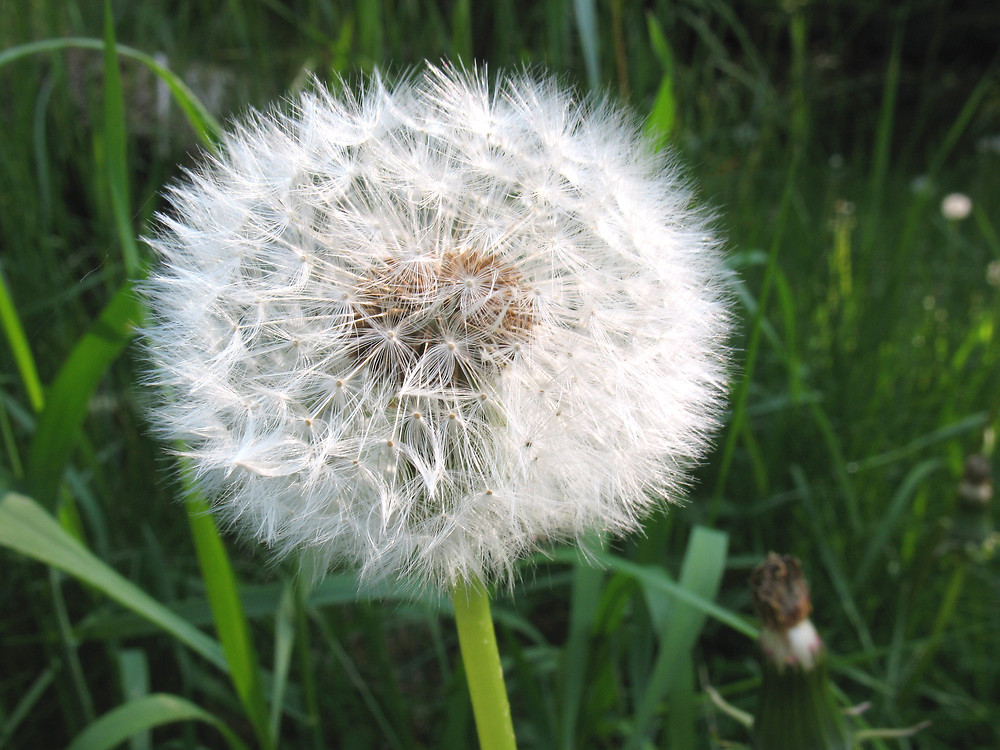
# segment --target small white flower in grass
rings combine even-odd
[[[367,580],[389,577],[448,587],[465,580],[509,579],[516,560],[546,541],[576,539],[590,530],[629,532],[663,499],[678,499],[688,467],[703,454],[721,406],[729,319],[723,293],[724,266],[703,215],[666,157],[653,154],[637,123],[603,100],[580,100],[553,81],[518,74],[488,86],[485,74],[430,67],[392,87],[373,77],[359,93],[318,91],[300,96],[287,111],[255,115],[228,133],[219,151],[170,192],[173,210],[160,217],[162,229],[151,243],[161,260],[146,289],[153,313],[146,335],[154,380],[164,395],[152,416],[164,438],[183,441],[197,478],[225,517],[281,554],[308,549],[325,566],[348,562]]]
[[[952,193],[945,196],[941,204],[940,209],[944,218],[951,221],[958,221],[966,219],[971,214],[973,206],[972,202],[968,195],[961,193]]]

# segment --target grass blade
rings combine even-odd
[[[569,632],[562,659],[562,688],[560,718],[561,722],[560,745],[564,750],[573,750],[577,745],[576,738],[577,724],[582,705],[587,668],[590,662],[592,632],[600,605],[605,576],[604,572],[584,563],[577,561],[573,574],[571,590]]]
[[[5,277],[0,266],[0,323],[7,338],[12,354],[30,403],[35,412],[41,411],[44,405],[44,390],[36,369],[35,362]]]
[[[275,614],[274,659],[270,722],[270,739],[272,746],[277,747],[279,738],[285,691],[287,686],[296,632],[297,606],[297,597],[295,589],[295,583],[290,581],[285,584],[280,603]]]
[[[687,676],[690,685],[690,654],[698,635],[703,627],[707,614],[689,602],[671,601],[669,615],[664,622],[659,623],[659,648],[652,672],[635,716],[629,747],[638,747],[646,736],[659,704],[671,692],[677,679]],[[725,567],[728,539],[725,533],[702,527],[694,528],[686,550],[678,583],[685,590],[711,601],[717,594]],[[681,729],[679,720],[674,720],[672,732],[693,735],[693,728]],[[662,597],[662,592],[644,585],[645,595],[651,599]]]
[[[587,74],[589,89],[596,91],[600,86],[600,71],[599,52],[600,42],[597,27],[597,13],[595,0],[574,0],[574,8]]]
[[[113,23],[110,0],[105,0],[104,45],[104,118],[103,129],[104,153],[113,214],[122,249],[127,277],[133,278],[139,275],[140,269],[139,253],[131,221],[128,176],[124,97]]]
[[[142,309],[130,283],[124,283],[70,354],[51,386],[30,447],[27,466],[28,484],[37,500],[47,507],[53,506],[60,483],[85,417],[90,399],[108,368],[116,360],[132,337],[136,326],[142,318]]]
[[[94,587],[122,605],[159,626],[223,671],[229,671],[219,644],[147,594],[96,557],[77,540],[68,534],[48,512],[32,499],[9,491],[0,500],[0,544],[33,559],[63,571]]]
[[[134,735],[160,725],[182,721],[201,721],[215,727],[223,736],[228,746],[234,750],[247,750],[245,745],[225,724],[212,714],[187,700],[178,696],[160,693],[147,696],[124,704],[102,716],[90,725],[69,744],[67,750],[111,750]]]
[[[246,617],[239,594],[237,581],[208,504],[201,497],[193,496],[186,503],[189,524],[194,542],[203,581],[205,585],[216,628],[237,694],[253,726],[258,740],[263,748],[272,748],[269,729],[270,719],[261,681],[258,662]]]
[[[663,147],[669,139],[674,129],[676,114],[676,101],[674,95],[673,56],[671,48],[656,17],[650,11],[647,15],[647,26],[651,45],[663,68],[663,75],[649,115],[645,125],[646,133],[653,138],[658,147]]]
[[[204,106],[182,79],[152,57],[140,51],[125,45],[115,44],[115,50],[118,55],[139,61],[165,82],[173,95],[175,100],[204,145],[211,147],[223,129],[220,123]],[[0,67],[32,54],[55,51],[72,48],[89,49],[103,51],[106,47],[104,40],[81,37],[68,37],[38,41],[16,46],[0,52]]]

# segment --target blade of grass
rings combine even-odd
[[[165,82],[194,130],[205,146],[212,147],[222,129],[221,124],[204,106],[197,97],[179,77],[151,56],[125,45],[116,44],[115,49],[118,55],[139,61]],[[49,52],[72,48],[88,49],[105,51],[105,40],[80,37],[65,37],[34,42],[16,46],[0,52],[0,67],[24,57],[43,52]]]
[[[260,670],[247,619],[240,600],[236,578],[207,502],[193,493],[186,502],[188,520],[215,625],[236,691],[262,748],[271,749],[270,718],[260,676]],[[185,481],[191,493],[190,482]]]
[[[128,176],[124,97],[115,37],[113,17],[110,0],[105,0],[104,25],[104,114],[103,131],[104,153],[113,214],[122,249],[127,277],[133,278],[139,276],[140,266],[139,253],[131,221]]]
[[[149,695],[149,669],[148,660],[144,651],[133,648],[125,648],[118,652],[119,668],[122,686],[122,693],[126,703],[144,698]],[[147,729],[132,735],[129,742],[131,750],[152,750],[152,739],[151,732]]]
[[[801,150],[792,147],[781,200],[768,253],[768,260],[756,309],[750,325],[742,376],[735,388],[732,398],[732,414],[722,449],[715,489],[713,493],[709,515],[709,526],[717,518],[735,451],[737,441],[744,430],[744,422],[748,421],[747,411],[751,386],[764,330],[765,315],[778,272],[778,256],[794,198],[798,189],[796,179]]]
[[[8,741],[15,733],[20,725],[28,716],[53,682],[60,669],[60,662],[55,658],[31,683],[12,710],[1,718],[0,725],[0,748],[6,747]]]
[[[0,265],[0,324],[3,328],[24,388],[34,412],[40,412],[44,405],[44,390],[36,368],[35,362],[5,277]]]
[[[33,559],[65,572],[94,587],[122,605],[154,623],[225,672],[228,667],[219,644],[147,594],[96,557],[77,540],[68,534],[44,508],[31,498],[8,491],[0,500],[0,544]]]
[[[105,714],[90,725],[69,744],[67,750],[111,750],[124,741],[136,734],[164,724],[185,721],[200,721],[211,725],[221,733],[228,746],[234,750],[247,750],[246,745],[219,719],[207,711],[179,696],[160,693],[147,696],[124,704]]]
[[[855,629],[862,647],[867,655],[871,655],[876,649],[869,627],[861,615],[853,596],[844,570],[830,545],[822,516],[815,504],[811,486],[800,466],[792,466],[790,471],[803,503],[805,513],[818,554],[840,600],[840,605]]]
[[[738,615],[714,603],[698,593],[688,590],[672,579],[662,567],[655,565],[642,565],[603,551],[591,551],[588,556],[594,563],[607,571],[619,572],[637,580],[643,587],[654,593],[658,592],[665,594],[691,606],[752,640],[757,640],[759,633],[758,629]],[[546,557],[549,562],[579,563],[578,552],[570,549],[552,550]]]
[[[591,90],[596,91],[600,88],[600,68],[599,53],[600,43],[597,25],[597,12],[595,0],[573,0],[575,15],[587,74],[588,84]]]
[[[294,581],[287,581],[284,586],[280,603],[275,613],[274,659],[273,678],[271,690],[270,739],[272,747],[278,747],[279,743],[281,720],[296,634],[296,594]]]
[[[452,51],[456,58],[467,65],[472,65],[474,61],[473,52],[472,18],[471,0],[457,0],[453,3],[452,22]]]
[[[657,624],[659,632],[659,648],[653,668],[637,710],[627,748],[637,748],[642,744],[650,730],[653,718],[662,700],[671,693],[677,678],[684,676],[686,661],[690,673],[690,655],[697,637],[704,625],[706,613],[688,602],[672,601],[667,619]],[[703,527],[695,527],[687,546],[678,582],[680,587],[709,601],[714,600],[724,572],[728,541],[727,534]],[[652,599],[662,596],[662,592],[645,587],[646,598]],[[673,717],[673,731],[680,731],[681,718]],[[694,730],[693,725],[685,730],[684,734],[693,735]]]
[[[592,634],[602,596],[604,572],[577,560],[573,570],[570,599],[570,613],[568,638],[563,649],[561,676],[561,718],[560,746],[565,750],[572,750],[577,747],[576,738],[577,724],[586,682],[585,678],[590,659]]]
[[[668,141],[674,129],[676,114],[676,102],[674,94],[674,68],[672,51],[659,23],[652,12],[647,12],[647,27],[651,45],[663,68],[663,73],[655,99],[645,125],[645,131],[654,141],[658,148],[663,147]]]
[[[30,446],[27,467],[28,485],[36,499],[48,508],[53,506],[64,471],[76,442],[92,395],[108,368],[121,353],[134,334],[134,330],[142,317],[142,310],[130,283],[124,283],[67,358],[49,389],[45,407],[40,416],[35,434]]]
[[[320,613],[314,610],[311,615],[325,641],[328,648],[340,664],[346,675],[361,697],[363,702],[370,712],[372,717],[378,726],[385,744],[396,750],[405,750],[405,748],[367,681]]]
[[[893,530],[900,520],[917,488],[929,475],[943,466],[944,462],[937,458],[925,460],[910,470],[888,504],[880,522],[870,537],[863,556],[856,569],[852,585],[852,592],[859,592],[865,584],[871,568],[879,554],[883,551]]]

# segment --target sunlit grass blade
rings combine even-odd
[[[78,342],[61,368],[51,386],[30,447],[27,465],[28,484],[35,498],[45,506],[52,507],[67,464],[78,437],[91,397],[110,366],[118,357],[133,336],[135,328],[142,318],[142,308],[130,284],[126,283],[121,287],[83,337]]]
[[[226,660],[218,643],[151,597],[87,550],[80,542],[68,534],[48,512],[32,499],[9,491],[0,500],[0,544],[28,557],[65,572],[92,586],[120,604],[159,626],[223,671],[228,671]]]
[[[36,368],[35,362],[5,277],[0,265],[0,323],[5,335],[33,411],[40,412],[44,405],[44,390]]]
[[[690,683],[690,665],[691,651],[708,614],[690,603],[674,600],[670,604],[666,620],[655,624],[659,632],[658,652],[645,691],[637,708],[628,748],[641,747],[660,702],[671,693],[676,680],[686,675]],[[703,527],[695,527],[688,542],[678,583],[681,588],[711,602],[718,592],[725,566],[728,539],[726,534]],[[661,597],[663,593],[644,586],[646,596],[651,599]],[[673,731],[680,732],[680,719],[675,718]],[[683,734],[694,734],[692,729],[683,730]]]
[[[231,750],[247,750],[246,745],[218,718],[204,709],[179,696],[160,693],[151,695],[128,702],[108,712],[91,724],[70,743],[66,750],[111,750],[135,734],[166,724],[184,721],[198,721],[207,723],[219,731]]]
[[[676,102],[674,94],[674,74],[673,53],[659,22],[650,11],[647,15],[647,27],[651,45],[663,69],[663,75],[649,115],[645,125],[646,132],[654,139],[658,146],[663,146],[673,133],[676,115]]]
[[[151,56],[125,45],[118,44],[114,46],[118,55],[139,61],[165,82],[178,105],[204,145],[211,147],[222,130],[221,124],[205,107],[183,80]],[[9,48],[0,53],[0,67],[17,60],[34,54],[74,48],[88,49],[103,51],[106,47],[104,40],[79,37],[68,37],[33,42]]]
[[[237,694],[252,725],[262,748],[271,748],[270,718],[261,680],[257,656],[239,594],[237,581],[208,504],[200,497],[192,494],[186,502],[188,519],[216,628]]]

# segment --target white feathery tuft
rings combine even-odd
[[[169,192],[173,210],[159,217],[158,267],[145,288],[153,313],[144,335],[160,400],[151,416],[163,438],[184,443],[197,480],[223,516],[282,555],[308,549],[323,565],[356,565],[363,580],[394,578],[447,588],[465,579],[511,580],[516,560],[550,541],[577,539],[589,531],[630,532],[660,503],[680,497],[688,467],[704,454],[722,404],[729,327],[722,256],[702,213],[667,156],[655,154],[634,120],[602,99],[578,99],[552,79],[513,74],[491,86],[484,72],[431,66],[391,87],[375,75],[358,92],[319,90],[299,96],[289,111],[253,115],[226,135],[219,152]]]

